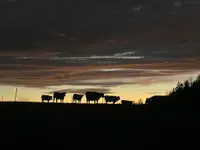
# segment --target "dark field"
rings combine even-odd
[[[199,115],[196,111],[192,112],[193,111],[187,112],[176,108],[170,107],[166,108],[164,107],[157,108],[146,105],[142,105],[102,104],[68,104],[42,103],[2,102],[0,106],[1,143],[8,143],[12,142],[16,143],[21,142],[28,143],[47,143],[45,144],[59,143],[63,145],[80,144],[98,144],[102,145],[112,144],[116,145],[121,144],[129,146],[156,146],[163,145],[167,146],[175,144],[194,144],[198,139],[200,120]]]

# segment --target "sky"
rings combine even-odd
[[[155,95],[162,95],[176,86],[178,81],[182,82],[188,79],[194,79],[200,72],[200,8],[200,0],[124,0],[122,1],[116,0],[30,0],[1,0],[0,3],[0,71],[0,94],[3,100],[14,100],[15,89],[18,88],[17,101],[41,101],[41,94],[47,94],[51,95],[55,91],[63,91],[68,92],[64,102],[71,102],[73,93],[79,93],[83,94],[87,91],[94,91],[103,92],[107,95],[113,95],[120,96],[121,99],[137,101],[141,98],[144,102],[147,97]],[[85,102],[85,96],[82,101]]]

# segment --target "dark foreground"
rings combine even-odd
[[[175,108],[154,108],[147,105],[140,105],[136,106],[116,104],[115,105],[109,104],[108,105],[100,104],[96,105],[92,104],[89,105],[85,104],[55,104],[51,103],[47,104],[43,103],[0,103],[0,115],[1,143],[30,143],[34,144],[39,143],[52,144],[54,143],[68,146],[71,145],[78,146],[79,144],[86,145],[108,145],[108,144],[140,147],[147,146],[169,146],[175,144],[185,145],[186,144],[191,146],[198,142],[200,122],[200,118],[198,112],[188,112],[185,110],[179,110]]]

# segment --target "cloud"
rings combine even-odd
[[[30,63],[14,64],[1,64],[0,67],[1,70],[0,75],[1,77],[0,84],[9,85],[18,85],[32,87],[38,87],[40,88],[50,86],[58,86],[62,85],[79,86],[104,87],[110,87],[110,88],[121,85],[130,84],[136,84],[143,85],[152,84],[157,81],[161,82],[165,80],[159,78],[170,77],[176,75],[189,74],[193,72],[198,72],[200,63],[200,61],[196,60],[181,60],[172,62],[147,63],[129,64],[105,65],[99,65],[69,66],[65,66],[62,64],[57,64],[51,63],[51,61],[47,63],[42,61],[38,63],[38,61],[31,65],[34,61]]]
[[[0,18],[1,18],[0,35],[0,78],[1,76],[0,84],[11,85],[17,85],[42,88],[49,86],[69,85],[70,86],[89,86],[97,88],[111,88],[122,85],[129,84],[135,84],[145,86],[159,82],[167,82],[172,80],[173,76],[199,72],[200,60],[200,46],[199,13],[199,6],[191,5],[185,11],[181,11],[182,5],[188,3],[197,4],[197,1],[160,1],[156,0],[150,1],[127,1],[122,3],[118,1],[109,2],[105,1],[100,2],[84,1],[68,1],[50,0],[41,2],[31,1],[15,1],[15,5],[1,1]],[[174,11],[174,4],[181,7],[180,11],[175,16],[170,13]],[[132,9],[140,13],[131,12]],[[166,78],[171,76],[171,79]]]
[[[112,93],[110,89],[102,88],[86,88],[82,89],[67,89],[57,90],[49,92],[47,93],[49,94],[53,94],[55,92],[60,92],[73,93],[80,94],[84,94],[88,91],[97,92],[101,92],[105,94],[109,94]]]
[[[141,4],[140,6],[134,7],[133,6],[132,11],[137,12],[139,12],[143,7]]]
[[[54,46],[53,51],[59,51],[66,52],[70,55],[77,54],[100,54],[110,52],[112,48],[118,51],[116,47],[122,46],[124,50],[132,43],[136,47],[140,47],[141,41],[149,44],[144,44],[148,46],[150,44],[157,45],[161,43],[160,41],[166,41],[167,45],[173,43],[174,37],[178,40],[181,38],[187,38],[190,36],[182,36],[183,33],[187,32],[183,27],[179,28],[183,24],[187,24],[185,28],[190,29],[189,33],[193,33],[199,34],[199,25],[194,22],[198,22],[198,9],[197,12],[186,13],[182,12],[175,19],[170,15],[173,10],[173,1],[176,5],[188,3],[196,4],[200,1],[180,1],[165,0],[161,2],[157,0],[149,1],[132,1],[128,0],[122,3],[118,1],[106,2],[107,1],[101,2],[84,1],[86,2],[67,0],[69,1],[53,0],[49,0],[47,1],[15,1],[15,5],[8,1],[1,2],[1,24],[0,29],[1,33],[0,50],[6,52],[15,52],[22,51],[26,52],[31,51],[35,51],[39,52],[42,48],[47,52],[51,51],[50,48]],[[139,13],[131,12],[132,8],[135,12],[140,11]],[[172,37],[167,36],[171,33]],[[194,10],[192,6],[190,10]],[[153,34],[149,34],[149,32],[153,32]],[[127,21],[131,19],[131,22]]]

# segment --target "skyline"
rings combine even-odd
[[[89,1],[69,0],[65,1],[59,0],[41,0],[37,1],[9,0],[2,0],[0,3],[0,17],[1,21],[0,30],[0,70],[0,92],[3,93],[4,99],[14,99],[15,88],[19,88],[18,99],[23,99],[27,101],[41,101],[40,96],[46,93],[57,90],[66,90],[66,92],[79,93],[82,89],[89,90],[94,87],[97,90],[119,96],[123,99],[137,100],[146,98],[156,94],[163,94],[175,87],[177,82],[186,80],[191,77],[195,78],[200,72],[200,21],[199,17],[200,13],[200,0],[191,1],[187,0],[153,0],[149,1],[145,0],[136,1],[126,0],[122,2],[118,1]],[[70,101],[71,96],[67,94],[65,102]]]

